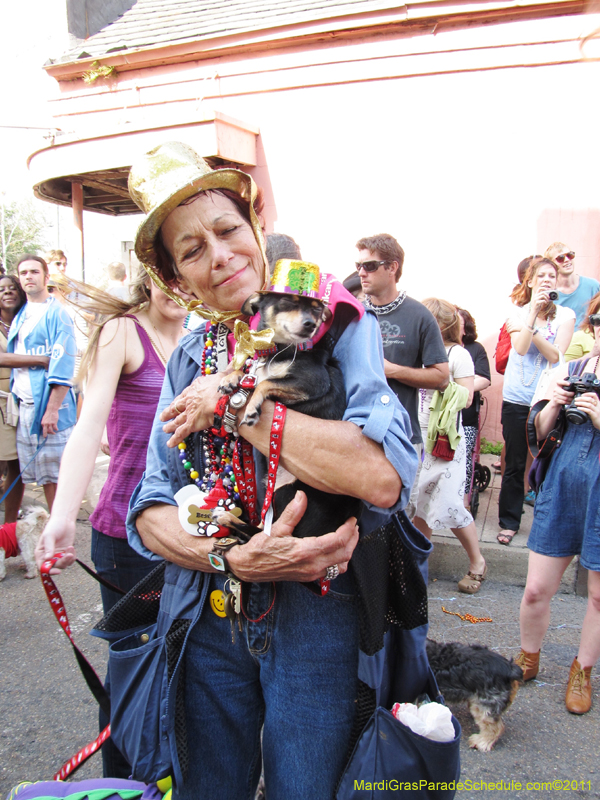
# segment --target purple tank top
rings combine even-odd
[[[133,318],[135,322],[138,334],[145,354],[143,363],[134,373],[121,374],[107,423],[107,432],[110,449],[110,460],[107,479],[101,492],[97,506],[89,519],[95,529],[109,536],[126,539],[125,523],[130,497],[140,480],[145,469],[147,448],[166,369],[152,347],[146,330]]]

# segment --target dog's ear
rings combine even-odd
[[[250,316],[254,316],[258,312],[261,296],[259,293],[255,293],[246,299],[243,305],[241,310],[244,315]]]
[[[325,322],[324,323],[329,321],[333,315],[331,310],[326,306],[323,309],[322,318],[322,322]]]

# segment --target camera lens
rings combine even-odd
[[[550,301],[555,302],[558,298],[558,292],[554,290],[550,290],[548,294],[549,296]]]
[[[581,425],[585,423],[588,419],[587,413],[576,407],[572,405],[566,409],[566,417],[569,423],[577,425]]]

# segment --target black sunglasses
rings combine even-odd
[[[596,327],[600,326],[600,314],[593,314],[589,316],[589,323],[592,327]]]
[[[367,273],[371,273],[377,271],[380,266],[391,262],[384,260],[379,261],[371,260],[372,261],[358,262],[354,262],[358,273],[362,267]]]

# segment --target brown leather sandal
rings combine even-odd
[[[476,594],[479,590],[483,581],[485,580],[488,568],[486,563],[483,573],[479,574],[475,574],[469,571],[465,576],[465,577],[458,582],[458,588],[460,592],[468,594]]]

